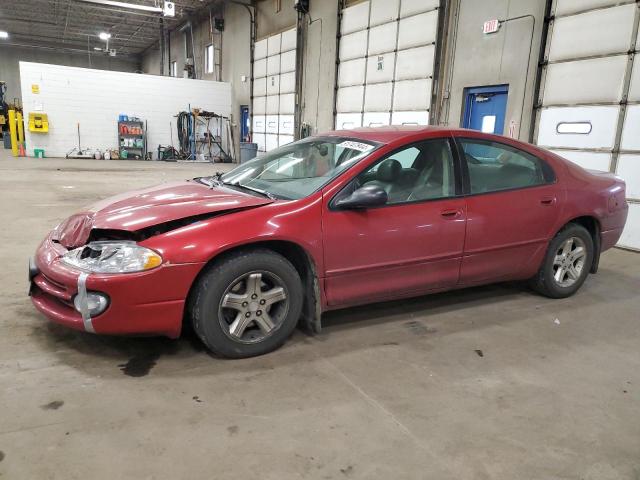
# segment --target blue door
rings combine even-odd
[[[506,109],[508,93],[508,85],[502,85],[498,86],[465,88],[465,109],[462,127],[489,133],[502,135],[504,132]]]
[[[249,134],[250,128],[250,124],[249,107],[246,105],[240,105],[240,115],[241,119],[240,126],[240,142],[250,142]]]

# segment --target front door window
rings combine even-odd
[[[374,184],[380,186],[387,192],[389,205],[451,197],[455,195],[454,163],[449,141],[445,139],[438,139],[415,144],[397,151],[383,158],[359,175],[355,181],[355,187],[359,187],[369,184]]]

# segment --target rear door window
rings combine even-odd
[[[504,144],[488,141],[472,139],[458,139],[462,149],[468,172],[470,187],[470,193],[475,194],[530,187],[552,182],[554,178],[553,172],[545,162],[526,152]]]

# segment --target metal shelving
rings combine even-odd
[[[120,158],[144,159],[146,156],[146,132],[144,122],[140,120],[129,120],[125,121],[118,121],[118,143],[120,154]]]

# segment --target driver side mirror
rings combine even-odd
[[[388,200],[387,192],[380,186],[375,184],[371,184],[362,186],[346,197],[336,201],[335,206],[340,209],[366,209],[381,206],[386,204]]]

